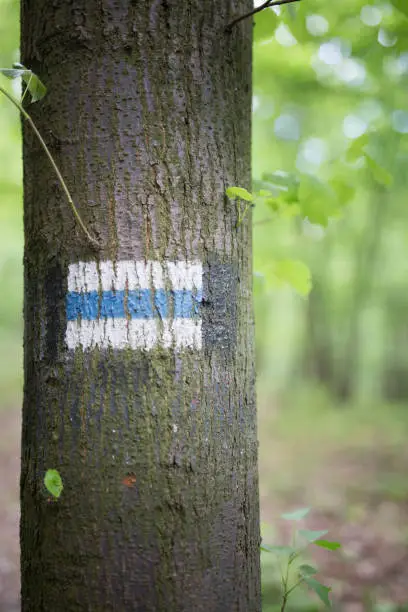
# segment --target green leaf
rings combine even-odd
[[[300,575],[303,576],[311,576],[316,574],[317,573],[317,569],[312,566],[308,564],[301,564],[298,569]]]
[[[319,539],[319,540],[312,542],[316,545],[322,548],[333,551],[338,549],[341,548],[341,544],[338,542],[333,542]]]
[[[21,77],[26,84],[31,97],[31,103],[35,102],[43,98],[47,92],[45,85],[41,81],[38,76],[31,71],[19,63],[14,64],[12,69],[0,69],[0,73],[11,79]]]
[[[327,534],[329,532],[326,530],[321,531],[313,530],[303,530],[303,529],[298,532],[300,536],[307,540],[308,542],[312,543],[319,539],[323,536]]]
[[[282,518],[286,520],[293,521],[299,521],[306,517],[310,512],[311,508],[301,508],[294,511],[287,513],[282,514],[281,517]]]
[[[365,133],[352,141],[346,153],[346,160],[349,162],[353,162],[364,155],[364,147],[368,144],[369,140],[369,134]]]
[[[303,12],[302,16],[294,3],[285,5],[282,17],[284,17],[284,22],[289,29],[291,33],[299,43],[306,44],[312,37],[308,31],[306,26],[305,15]]]
[[[253,33],[254,37],[254,42],[257,43],[271,38],[274,36],[275,30],[278,24],[278,17],[274,11],[270,10],[265,10],[260,12],[255,15],[254,24],[254,29]]]
[[[324,585],[315,579],[305,575],[303,575],[304,581],[311,590],[313,590],[320,599],[327,607],[331,608],[331,603],[329,598],[329,594],[332,589]]]
[[[261,546],[261,550],[265,552],[273,553],[280,556],[282,555],[284,556],[288,556],[292,555],[296,552],[292,547],[286,546],[271,546],[262,544]]]
[[[230,187],[226,189],[226,194],[229,198],[234,199],[239,198],[246,201],[251,202],[253,201],[254,197],[254,196],[245,189],[240,187]]]
[[[408,18],[408,5],[406,0],[392,0],[392,4],[401,12]]]
[[[279,202],[278,198],[269,198],[265,200],[265,205],[274,213],[278,212],[280,207],[279,206]]]
[[[285,194],[281,194],[278,196],[273,197],[262,198],[262,202],[268,207],[273,214],[278,214],[282,218],[292,218],[300,215],[301,213],[300,207],[296,203],[289,202]]]
[[[7,77],[8,78],[12,79],[17,78],[22,76],[24,72],[24,70],[14,69],[0,69],[0,73]]]
[[[385,187],[390,187],[393,183],[393,176],[373,158],[365,152],[365,157],[367,165],[371,172],[372,176],[376,182]]]
[[[59,498],[63,489],[62,479],[58,471],[54,469],[48,469],[45,475],[44,480],[44,484],[49,493],[55,497],[55,498]]]
[[[256,195],[260,197],[269,197],[273,195],[269,190],[267,190],[261,189]]]
[[[298,177],[294,174],[282,171],[277,171],[270,173],[264,173],[262,176],[262,185],[270,190],[272,195],[278,195],[283,198],[288,203],[298,202],[298,195],[300,183]]]
[[[264,552],[272,552],[271,548],[267,545],[260,544],[262,545],[260,545],[260,550]]]
[[[296,204],[289,204],[284,207],[280,209],[280,213],[281,217],[286,218],[292,218],[300,215],[301,211],[300,207]]]
[[[272,269],[273,274],[280,283],[284,284],[288,284],[294,288],[300,295],[305,296],[309,294],[312,287],[311,274],[309,268],[302,262],[298,260],[283,260],[274,262]],[[298,519],[286,519],[289,520],[300,520]]]
[[[327,184],[322,182],[316,177],[309,175],[303,175],[301,181],[299,189],[299,200],[303,216],[308,218],[311,223],[318,224],[327,227],[329,218],[338,215],[339,208],[335,191]]]
[[[329,185],[335,192],[337,196],[338,203],[340,206],[344,206],[348,204],[352,200],[355,195],[356,187],[349,182],[337,177],[329,181]]]
[[[23,78],[27,84],[29,92],[31,95],[31,103],[41,100],[46,94],[47,90],[45,86],[41,81],[35,74],[31,73],[31,78],[27,81]]]

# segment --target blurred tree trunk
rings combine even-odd
[[[331,285],[327,266],[323,266],[313,280],[313,288],[309,296],[306,313],[306,320],[305,339],[303,345],[303,374],[307,380],[313,380],[327,388],[332,387],[334,372],[334,352],[332,328],[332,320],[329,301]],[[326,236],[322,245],[323,252],[320,256],[327,262],[331,259],[331,246],[330,237]]]
[[[360,329],[361,317],[370,295],[373,285],[380,247],[381,234],[387,212],[386,199],[386,192],[377,183],[372,184],[373,192],[372,205],[368,208],[367,220],[362,238],[358,243],[356,255],[356,270],[353,285],[353,293],[349,310],[350,314],[348,321],[347,338],[335,385],[335,393],[340,400],[346,401],[352,397],[354,393],[360,364]]]
[[[306,336],[304,346],[304,374],[306,378],[310,380],[311,378],[327,388],[331,387],[333,383],[333,357],[331,335],[331,328],[328,319],[329,309],[327,305],[321,280],[315,279],[313,289],[310,294],[307,306],[306,323]]]
[[[408,307],[405,291],[391,289],[386,298],[384,307],[386,314],[386,344],[384,352],[383,373],[383,396],[388,400],[392,402],[400,402],[405,401],[408,397],[408,361],[407,354],[408,332],[408,326],[405,322],[406,314]]]
[[[306,334],[303,357],[303,371],[306,378],[314,380],[326,387],[339,401],[347,401],[355,394],[356,378],[359,374],[360,362],[360,335],[361,317],[368,300],[374,281],[374,277],[380,245],[381,233],[384,222],[386,211],[384,190],[375,185],[376,195],[368,211],[363,237],[358,242],[355,271],[347,320],[343,321],[330,312],[330,281],[326,266],[323,271],[314,281],[314,287],[309,297],[306,321]],[[333,327],[336,322],[342,326],[342,335],[345,339],[339,356],[335,352],[336,331]],[[330,261],[330,241],[326,237],[324,260]]]
[[[22,0],[22,61],[40,75],[49,89],[45,100],[32,107],[33,117],[55,156],[86,225],[101,245],[95,249],[79,229],[50,165],[28,127],[24,126],[25,315],[25,387],[23,417],[21,496],[22,612],[121,611],[229,611],[256,612],[260,610],[257,448],[254,379],[250,216],[238,229],[236,205],[225,198],[225,188],[234,184],[250,186],[251,20],[243,21],[227,35],[224,24],[252,8],[251,0],[202,0],[85,1],[55,3],[44,0]],[[61,497],[51,504],[42,482],[46,469],[58,468],[65,486]]]

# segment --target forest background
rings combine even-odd
[[[404,0],[389,2],[363,0],[306,0],[277,10],[267,9],[256,15],[254,31],[253,147],[253,190],[268,189],[275,195],[272,205],[265,197],[257,200],[254,209],[254,282],[256,317],[261,493],[261,504],[264,541],[283,544],[288,535],[278,517],[282,511],[304,505],[314,508],[308,525],[330,529],[330,536],[343,543],[341,553],[317,554],[322,581],[333,587],[335,608],[344,612],[401,612],[408,609],[408,409],[408,171],[408,8]],[[18,487],[20,420],[22,393],[22,259],[23,239],[20,119],[5,97],[0,98],[0,440],[0,611],[18,611]],[[0,0],[0,68],[19,60],[19,3],[15,0]],[[263,552],[264,612],[278,611],[279,575],[273,555]],[[320,609],[311,596],[302,591],[293,599],[292,610],[313,612]]]

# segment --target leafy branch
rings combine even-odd
[[[20,64],[14,64],[12,69],[0,69],[0,73],[11,79],[21,77],[26,84],[26,86],[20,102],[4,88],[0,85],[0,91],[19,111],[29,124],[46,154],[51,164],[63,190],[67,198],[69,204],[78,223],[88,239],[93,245],[98,245],[98,241],[90,234],[83,221],[75,205],[72,197],[65,181],[53,157],[30,115],[25,109],[23,105],[27,92],[31,94],[31,104],[43,98],[46,93],[46,88],[37,75]]]
[[[235,25],[244,20],[251,17],[267,8],[288,4],[301,1],[302,0],[267,0],[263,4],[249,12],[235,19],[226,26],[225,31],[230,32]]]
[[[236,202],[237,217],[236,230],[240,227],[247,217],[251,208],[259,204],[267,208],[272,216],[265,221],[277,219],[290,219],[302,216],[299,198],[299,183],[297,178],[283,173],[275,173],[267,176],[274,182],[263,182],[260,187],[265,186],[269,189],[260,188],[252,194],[242,187],[234,186],[226,189],[226,196]],[[302,296],[308,295],[312,287],[311,274],[306,264],[300,260],[283,259],[276,261],[269,261],[264,271],[275,286],[287,284],[294,288]]]
[[[273,553],[280,558],[283,556],[286,560],[286,567],[281,572],[282,595],[280,612],[286,612],[288,600],[291,595],[299,586],[304,585],[314,592],[325,605],[328,609],[332,606],[329,598],[330,588],[320,583],[315,577],[318,570],[314,567],[305,563],[300,564],[296,570],[292,567],[309,545],[312,544],[331,551],[337,550],[341,545],[337,542],[333,542],[322,539],[323,536],[327,534],[327,530],[312,530],[300,529],[293,532],[292,542],[292,546],[273,546],[261,545],[261,550],[268,553]],[[303,520],[310,513],[310,508],[303,508],[293,512],[284,514],[281,516],[284,520],[296,522]],[[291,577],[296,571],[296,577],[295,582],[291,585]],[[302,541],[300,545],[296,544],[298,540]]]

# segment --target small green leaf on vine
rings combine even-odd
[[[254,195],[249,192],[244,188],[234,186],[226,189],[226,195],[231,199],[238,200],[242,200],[246,203],[242,210],[240,202],[237,203],[237,213],[238,217],[237,228],[241,225],[251,207],[254,206]]]
[[[313,543],[321,548],[325,548],[324,549],[333,551],[338,549],[341,548],[341,544],[338,542],[334,542],[320,539],[318,540],[313,542]]]
[[[36,74],[19,63],[14,63],[12,69],[0,69],[0,73],[8,78],[13,79],[21,77],[25,83],[26,87],[30,94],[32,103],[42,99],[46,94],[47,90],[45,86]]]
[[[62,492],[63,488],[63,484],[62,479],[58,471],[54,469],[48,469],[45,475],[44,480],[44,484],[49,493],[55,498],[59,498]]]
[[[234,199],[235,199],[239,198],[248,202],[252,202],[254,198],[255,197],[244,188],[238,187],[230,187],[226,189],[226,194],[229,198]]]

